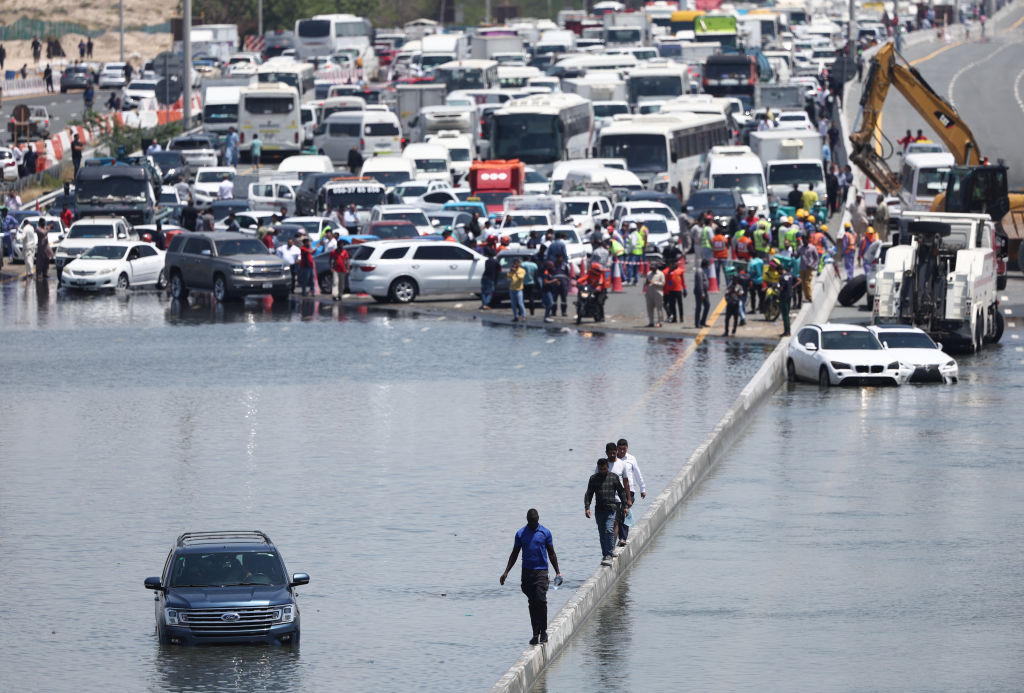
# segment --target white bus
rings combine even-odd
[[[518,159],[533,166],[544,175],[549,174],[555,162],[561,160],[585,158],[590,154],[594,121],[591,101],[574,94],[559,94],[540,94],[510,101],[492,114],[489,133],[490,157],[498,159]]]
[[[675,193],[682,198],[685,188],[711,148],[729,142],[730,134],[726,120],[720,115],[681,114],[670,115],[658,114],[638,116],[631,120],[615,122],[603,128],[597,145],[598,155],[602,157],[621,157],[626,159],[628,169],[637,174],[648,188]]]
[[[434,69],[433,74],[434,80],[446,84],[448,94],[458,90],[494,89],[498,87],[498,63],[492,60],[472,59],[445,62]]]
[[[295,88],[301,98],[314,95],[315,77],[315,69],[312,64],[297,62],[287,59],[274,58],[268,61],[260,66],[257,70],[257,79],[259,83],[282,83]]]
[[[373,45],[373,29],[370,20],[350,14],[320,14],[308,19],[300,19],[296,21],[294,33],[296,50],[299,56],[304,59],[316,56],[325,56],[332,55],[343,49],[350,48],[362,49]]]
[[[635,106],[644,101],[672,99],[688,93],[690,89],[689,82],[689,75],[686,65],[674,64],[660,67],[637,68],[629,72],[626,78],[628,100],[631,105]]]
[[[300,101],[297,91],[289,85],[278,83],[268,83],[241,88],[238,120],[240,151],[249,152],[253,137],[258,133],[264,155],[284,155],[301,152],[304,130],[301,120]]]

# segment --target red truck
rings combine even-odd
[[[483,202],[489,213],[502,212],[504,199],[510,195],[524,195],[525,171],[525,164],[518,160],[505,160],[476,161],[472,163],[468,176],[468,183],[473,196]]]

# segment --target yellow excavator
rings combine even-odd
[[[861,98],[862,116],[860,127],[849,136],[852,145],[849,160],[858,166],[884,195],[898,196],[901,183],[900,176],[892,170],[876,149],[875,134],[889,87],[894,86],[938,136],[952,154],[956,163],[947,174],[945,191],[936,196],[931,206],[931,211],[964,213],[988,213],[996,225],[1002,247],[1001,258],[1024,255],[1024,193],[1008,193],[1007,170],[1004,165],[989,165],[983,158],[976,139],[970,129],[952,106],[934,91],[920,73],[896,52],[892,43],[887,43],[873,56]],[[1020,258],[1019,268],[1024,270],[1024,258]],[[1006,283],[1004,273],[1000,283]]]

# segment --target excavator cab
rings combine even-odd
[[[947,174],[945,190],[945,207],[942,211],[954,213],[986,213],[997,223],[1008,213],[1010,206],[1008,193],[1007,170],[1005,166],[997,165],[987,166],[953,166]]]

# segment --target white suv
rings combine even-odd
[[[377,301],[407,303],[422,295],[451,294],[472,294],[479,293],[485,258],[473,250],[454,242],[410,239],[374,241],[356,246],[352,252],[349,285],[351,292],[370,294]]]

